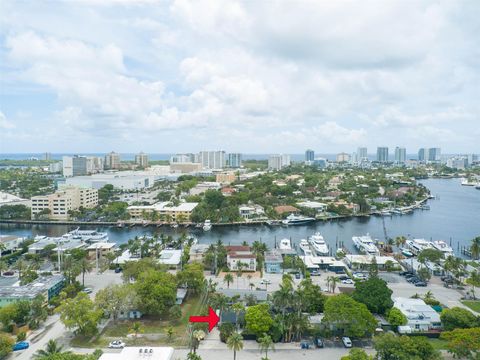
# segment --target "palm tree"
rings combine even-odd
[[[293,284],[294,284],[292,275],[290,274],[283,274],[282,279],[282,284],[285,288],[286,287],[293,289]]]
[[[91,262],[86,258],[83,258],[78,261],[78,265],[81,271],[82,275],[82,286],[85,286],[85,281],[84,283],[85,277],[85,273],[92,271],[93,267]]]
[[[141,323],[139,322],[134,322],[129,330],[129,332],[134,334],[134,342],[136,342],[137,338],[139,333],[143,332],[143,327]]]
[[[403,247],[404,243],[405,245],[406,240],[407,240],[405,236],[397,236],[395,239],[395,244],[398,248]]]
[[[58,354],[62,353],[63,347],[64,346],[58,345],[58,344],[56,340],[50,339],[47,343],[46,348],[45,350],[41,349],[36,352],[33,356],[36,359],[48,360],[54,356],[54,354]]]
[[[480,236],[478,236],[471,240],[471,244],[470,249],[472,258],[474,259],[478,259],[480,256]]]
[[[427,302],[434,299],[434,295],[433,294],[430,290],[426,292],[423,298],[425,302]]]
[[[196,353],[196,349],[197,349],[201,340],[205,338],[205,332],[202,330],[194,330],[192,333],[192,343],[193,353]]]
[[[472,287],[472,293],[474,300],[476,300],[475,293],[475,289],[476,287],[480,287],[480,273],[479,273],[475,270],[471,272],[470,277],[466,280],[467,284],[471,285]]]
[[[268,334],[264,334],[264,336],[259,339],[259,343],[260,351],[265,351],[265,357],[262,359],[267,360],[268,360],[268,350],[270,349],[274,350],[274,344],[272,339]]]
[[[235,319],[237,330],[239,325],[238,320],[240,313],[244,311],[245,309],[245,308],[243,304],[239,302],[232,305],[232,309],[235,313]]]
[[[227,340],[227,347],[234,352],[234,356],[233,359],[236,360],[236,352],[242,350],[243,348],[243,338],[241,334],[234,332]]]
[[[339,278],[335,276],[331,276],[327,277],[327,285],[330,290],[330,288],[332,289],[332,293],[335,293],[336,286],[339,281]]]
[[[234,279],[233,278],[232,274],[228,273],[226,274],[225,275],[223,280],[224,284],[226,281],[227,285],[227,288],[229,288],[230,283],[232,283]]]
[[[18,259],[14,265],[14,267],[17,271],[18,270],[20,280],[22,276],[22,272],[25,270],[26,266],[25,262],[21,259]]]

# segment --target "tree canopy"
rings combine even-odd
[[[359,302],[344,294],[340,294],[340,295],[329,297],[325,304],[324,317],[322,321],[324,323],[335,328],[343,334],[343,335],[353,337],[363,337],[373,333],[377,325],[377,321],[364,304]]]
[[[62,303],[57,310],[60,315],[60,319],[68,329],[77,329],[79,334],[87,336],[95,334],[97,331],[97,326],[101,318],[103,312],[95,307],[93,302],[86,293],[81,292],[74,298],[68,299],[64,299]]]
[[[428,341],[425,337],[396,336],[390,333],[388,333],[374,338],[374,347],[377,352],[376,357],[377,360],[434,360],[440,358],[439,354]]]
[[[454,307],[452,308],[443,310],[440,317],[444,330],[448,331],[453,330],[459,328],[468,328],[480,326],[480,317],[476,317],[472,312],[466,309],[458,307]]]
[[[373,313],[384,314],[393,306],[393,302],[391,298],[392,291],[384,280],[375,276],[363,281],[357,281],[355,284],[355,290],[352,295],[353,299],[366,305],[369,310]]]
[[[480,326],[475,328],[465,329],[456,329],[452,331],[443,332],[440,338],[448,341],[447,348],[448,352],[452,353],[455,357],[476,360],[480,358]]]
[[[166,312],[169,308],[175,304],[177,287],[175,278],[171,273],[161,272],[150,269],[140,274],[134,286],[134,288],[137,292],[139,308],[143,313],[153,315],[160,315]]]
[[[260,336],[269,331],[273,323],[273,319],[269,312],[269,304],[263,303],[247,308],[245,316],[246,326],[247,330],[256,335]]]

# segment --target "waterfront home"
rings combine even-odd
[[[207,191],[208,190],[220,190],[222,186],[221,183],[217,182],[203,182],[198,184],[189,191],[189,195],[199,195]]]
[[[177,270],[180,266],[181,262],[182,250],[169,249],[165,249],[161,251],[160,256],[158,259],[158,263],[166,265],[171,268],[176,268]]]
[[[321,213],[327,210],[328,204],[315,201],[311,201],[305,200],[306,201],[299,202],[296,204],[300,207],[302,207],[314,210],[318,213]]]
[[[282,205],[274,207],[274,211],[279,215],[290,214],[299,212],[299,209],[295,207],[288,205]]]
[[[246,220],[261,217],[265,215],[265,212],[263,207],[259,205],[254,204],[250,205],[251,204],[247,205],[243,205],[239,206],[239,213],[242,218]]]
[[[185,202],[175,206],[172,202],[166,201],[168,202],[158,202],[152,205],[142,206],[129,206],[127,210],[133,220],[145,220],[144,218],[150,219],[153,213],[157,213],[158,219],[164,220],[164,221],[168,219],[174,222],[189,221],[191,216],[192,212],[199,203],[193,202]]]
[[[105,257],[107,254],[112,253],[117,249],[116,243],[106,242],[96,242],[98,243],[94,243],[87,247],[88,257],[90,259],[92,259],[101,258]]]
[[[399,297],[394,299],[394,307],[398,308],[407,318],[407,324],[400,329],[403,332],[426,332],[432,330],[437,330],[441,329],[441,323],[440,316],[432,307],[428,305],[421,299],[403,298]]]
[[[209,245],[207,244],[195,244],[190,247],[189,256],[189,262],[203,262],[203,259],[205,254],[209,247]]]
[[[256,271],[256,256],[251,252],[251,248],[248,246],[226,246],[227,254],[227,265],[230,271],[236,271],[240,268],[244,271]],[[240,267],[238,264],[242,264]]]
[[[272,250],[274,251],[267,252],[265,255],[265,272],[268,273],[281,273],[282,271],[282,267],[283,259],[281,255],[278,251]]]
[[[11,303],[23,300],[31,301],[39,295],[43,295],[47,304],[54,296],[58,295],[64,286],[65,282],[63,275],[52,275],[50,276],[41,276],[29,284],[23,285],[19,285],[18,281],[5,285],[0,286],[0,308]]]

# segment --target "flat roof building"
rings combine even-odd
[[[178,222],[189,221],[192,213],[198,203],[188,202],[178,204],[180,205],[175,205],[171,202],[167,201],[168,202],[159,202],[152,205],[142,206],[129,206],[127,209],[130,215],[134,219],[142,219],[146,215],[151,217],[151,214],[155,212],[158,216],[159,220],[164,221],[171,220],[169,221]]]
[[[59,294],[65,283],[65,278],[61,275],[54,275],[50,276],[42,276],[30,283],[25,285],[18,285],[18,283],[7,286],[0,286],[0,308],[11,303],[23,300],[31,301],[32,300],[39,295],[43,295],[47,302],[55,296]]]

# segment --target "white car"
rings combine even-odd
[[[85,288],[81,291],[87,294],[91,294],[93,291],[93,289],[88,287]]]
[[[354,279],[365,280],[367,279],[367,275],[362,273],[354,273],[353,276]]]
[[[344,345],[346,348],[350,348],[352,347],[352,343],[349,337],[342,337],[342,341]]]
[[[115,340],[111,342],[110,343],[108,347],[111,348],[116,349],[120,349],[124,348],[126,344],[123,341],[119,340]]]
[[[351,279],[346,279],[341,281],[343,285],[344,284],[354,284],[354,281]]]
[[[271,284],[271,281],[267,279],[262,279],[260,283],[261,284],[268,284],[266,285]]]

